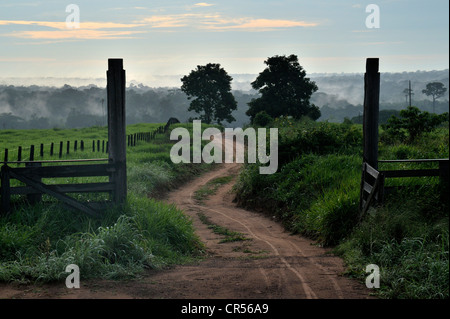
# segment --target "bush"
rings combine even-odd
[[[407,109],[400,111],[400,117],[392,116],[388,121],[388,123],[382,126],[388,136],[387,138],[403,141],[413,142],[425,132],[430,132],[444,122],[448,120],[448,112],[440,115],[432,114],[425,111],[422,111],[416,107],[412,106],[408,106]]]
[[[278,119],[273,123],[279,126],[279,166],[283,165],[304,154],[311,153],[323,155],[337,153],[359,154],[363,151],[361,149],[362,141],[362,131],[360,126],[352,125],[351,126],[325,122],[317,123],[311,121],[297,122],[283,121]]]
[[[258,113],[257,113],[254,118],[252,123],[255,125],[263,127],[265,127],[269,124],[272,123],[273,119],[266,111],[262,111]]]

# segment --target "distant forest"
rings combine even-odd
[[[63,87],[0,85],[0,129],[23,129],[74,128],[106,125],[106,88],[91,84],[84,86],[73,87],[66,84]],[[403,92],[408,86],[408,81],[411,81],[413,93],[412,104],[425,111],[432,112],[432,99],[421,93],[428,82],[442,82],[447,89],[447,93],[436,101],[435,112],[439,114],[449,111],[449,77],[448,70],[441,71],[424,71],[397,73],[381,73],[380,112],[380,122],[384,122],[391,115],[406,107],[409,103],[408,98]],[[311,103],[319,106],[322,114],[318,121],[342,122],[346,118],[359,123],[362,117],[364,88],[363,74],[314,74],[309,76],[317,85],[319,89],[311,98]],[[165,122],[171,117],[176,117],[183,123],[197,115],[187,111],[190,102],[180,88],[155,88],[133,83],[126,88],[127,124]],[[249,119],[245,114],[248,108],[247,103],[258,96],[257,92],[250,89],[251,75],[230,75],[239,81],[239,89],[232,90],[239,108],[233,112],[236,122],[224,124],[229,127],[241,127],[248,123]]]

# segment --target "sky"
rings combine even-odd
[[[257,74],[265,68],[264,61],[270,56],[296,54],[307,73],[364,73],[366,57],[380,57],[380,72],[396,72],[449,69],[449,1],[445,0],[349,0],[273,0],[203,0],[208,2],[185,1],[105,0],[32,1],[28,0],[0,0],[0,78],[101,78],[105,77],[108,58],[123,58],[128,80],[138,81],[150,86],[159,86],[157,75],[185,75],[198,66],[217,62],[230,74]],[[378,11],[372,9],[371,3],[377,6]]]

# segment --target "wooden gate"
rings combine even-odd
[[[25,163],[26,167],[18,167],[14,168],[8,165],[14,162],[5,162],[1,169],[1,186],[0,190],[1,200],[1,213],[7,213],[11,211],[10,199],[11,195],[27,195],[29,202],[40,201],[43,193],[56,198],[71,207],[79,210],[93,217],[99,217],[98,204],[80,202],[65,194],[68,193],[85,193],[106,192],[111,194],[111,202],[120,204],[124,202],[127,194],[126,165],[125,82],[125,72],[122,59],[108,59],[107,84],[108,112],[108,129],[109,157],[105,159],[92,159],[78,160],[18,162]],[[48,185],[42,183],[42,178],[92,177],[93,176],[109,176],[109,182],[99,183]],[[10,179],[17,179],[27,186],[10,187]],[[64,162],[77,162],[84,165],[58,165],[42,166],[42,164],[53,164]],[[84,164],[93,161],[107,161],[107,164]]]
[[[380,203],[384,200],[385,188],[384,184],[386,178],[420,177],[425,176],[439,176],[444,183],[448,183],[449,177],[449,159],[421,159],[399,160],[378,160],[378,125],[379,103],[380,83],[379,62],[379,58],[367,58],[366,64],[364,102],[363,125],[363,162],[360,195],[359,213],[361,219],[375,198]],[[439,169],[394,170],[379,170],[378,163],[391,163],[418,162],[439,162]]]
[[[363,164],[361,184],[360,197],[360,205],[359,209],[360,213],[360,219],[366,213],[371,204],[373,200],[380,202],[382,201],[384,180],[384,176],[377,170],[368,164],[369,163],[364,162]]]

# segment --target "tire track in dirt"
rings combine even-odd
[[[194,204],[193,197],[193,192],[190,195],[190,200],[191,202],[190,207],[194,207],[203,210],[207,210],[214,213],[220,214],[236,223],[240,224],[246,229],[248,234],[250,234],[251,238],[262,241],[267,244],[271,248],[274,253],[287,268],[295,274],[300,281],[307,299],[316,299],[317,296],[311,288],[306,282],[302,275],[293,267],[289,263],[283,256],[281,256],[277,248],[268,240],[264,239],[258,235],[254,232],[252,230],[247,224],[240,221],[226,214],[225,212],[210,208],[201,206]],[[267,276],[265,276],[266,282],[267,280]]]

